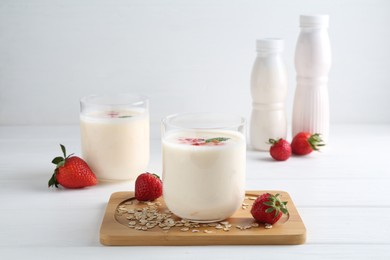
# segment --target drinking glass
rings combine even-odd
[[[223,220],[232,215],[242,204],[245,194],[246,146],[244,131],[245,121],[242,117],[215,113],[189,113],[172,115],[163,119],[162,124],[163,179],[163,197],[168,208],[176,215],[182,218],[198,222],[211,222]]]
[[[148,98],[142,95],[134,94],[110,94],[108,95],[92,95],[82,98],[80,102],[80,122],[81,136],[82,156],[88,164],[99,180],[133,180],[140,174],[146,170],[149,159],[149,121]]]

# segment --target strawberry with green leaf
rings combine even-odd
[[[291,143],[292,152],[297,155],[306,155],[312,152],[313,151],[319,151],[320,147],[325,146],[321,137],[318,133],[313,134],[306,132],[300,132],[294,137]]]
[[[137,178],[135,182],[135,198],[140,201],[151,201],[155,200],[161,196],[162,196],[162,182],[159,176],[155,174],[147,172],[140,174]]]
[[[278,161],[284,161],[288,159],[291,155],[291,147],[289,143],[285,140],[282,138],[281,138],[277,140],[273,139],[269,139],[269,143],[271,144],[270,150],[270,154],[272,158]]]
[[[66,148],[61,143],[60,146],[64,157],[55,157],[51,162],[57,166],[51,178],[48,183],[48,187],[55,186],[57,189],[59,184],[60,185],[66,188],[82,188],[88,186],[92,186],[97,184],[97,179],[95,175],[84,160],[72,154],[66,156]]]
[[[283,214],[288,215],[287,202],[283,202],[280,198],[280,194],[275,195],[268,193],[264,193],[257,198],[254,203],[251,209],[251,213],[255,220],[260,223],[269,224],[273,224],[277,222],[281,218]]]

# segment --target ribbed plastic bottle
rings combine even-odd
[[[286,138],[287,132],[287,124],[285,106],[285,101],[287,93],[287,76],[286,67],[281,55],[284,48],[284,42],[282,39],[271,38],[267,39],[260,39],[256,41],[257,56],[252,71],[251,78],[252,110],[250,126],[250,142],[253,149],[257,150],[268,151],[270,147],[269,140],[271,138],[275,139]]]
[[[297,83],[295,93],[293,109],[292,126],[293,136],[302,131],[321,134],[322,139],[327,143],[329,136],[329,97],[327,84],[329,71],[331,66],[331,48],[328,33],[329,19],[329,15],[300,15],[300,26],[301,30],[296,47],[295,58],[295,66],[297,75],[296,79]]]

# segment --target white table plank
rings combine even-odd
[[[80,247],[22,247],[2,248],[1,254],[5,259],[14,260],[18,260],[23,259],[27,256],[36,256],[40,259],[49,259],[54,258],[59,260],[72,258],[88,260],[105,259],[148,259],[146,260],[155,259],[163,260],[180,259],[192,260],[207,259],[225,259],[229,260],[246,259],[293,259],[308,260],[319,259],[362,260],[370,259],[381,260],[388,260],[390,257],[390,247],[387,245],[302,245],[298,246],[214,246],[200,247],[196,246],[190,247],[185,246],[181,247]]]

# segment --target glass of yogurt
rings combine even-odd
[[[188,220],[205,223],[223,220],[231,216],[242,204],[245,194],[246,146],[244,131],[245,121],[242,117],[215,113],[189,113],[167,116],[162,122],[163,183],[163,195],[166,205],[175,215]]]
[[[93,95],[82,98],[80,102],[80,119],[81,139],[82,155],[84,159],[88,164],[99,180],[105,181],[126,180],[134,180],[138,175],[146,170],[149,160],[149,121],[148,100],[145,96],[134,94],[114,94],[110,95]]]

